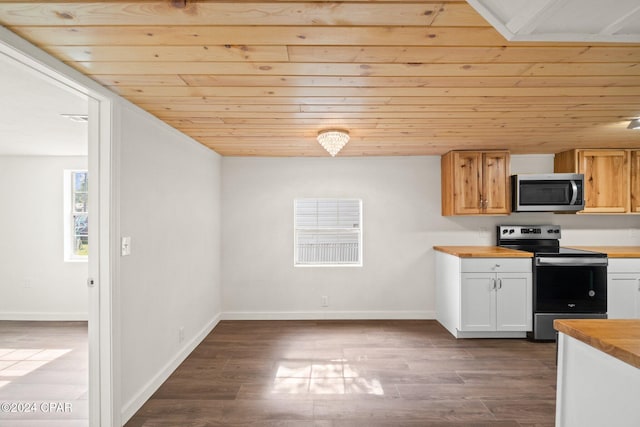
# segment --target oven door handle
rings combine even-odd
[[[571,180],[570,183],[571,183],[572,191],[572,196],[571,200],[569,204],[571,205],[575,205],[576,203],[577,198],[578,194],[578,189],[577,184],[575,180]]]
[[[546,257],[540,257],[535,259],[535,265],[538,266],[608,266],[608,258],[596,258],[586,257],[582,258],[578,257],[572,258]]]

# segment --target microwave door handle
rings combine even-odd
[[[571,205],[575,205],[577,200],[578,193],[578,189],[577,184],[575,180],[570,180],[571,185],[572,189],[572,196],[571,200],[569,204]]]

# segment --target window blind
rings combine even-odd
[[[294,213],[295,229],[295,265],[361,265],[361,210],[362,202],[357,199],[296,199]]]

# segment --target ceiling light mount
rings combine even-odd
[[[317,139],[320,145],[327,150],[332,157],[335,157],[338,152],[346,145],[350,138],[348,131],[339,129],[329,129],[318,132]]]

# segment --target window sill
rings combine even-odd
[[[304,268],[315,267],[347,267],[351,268],[356,267],[363,267],[363,265],[361,264],[294,264],[294,267],[300,267]]]
[[[88,258],[83,258],[85,259],[64,259],[64,262],[67,263],[86,263],[88,262]]]

